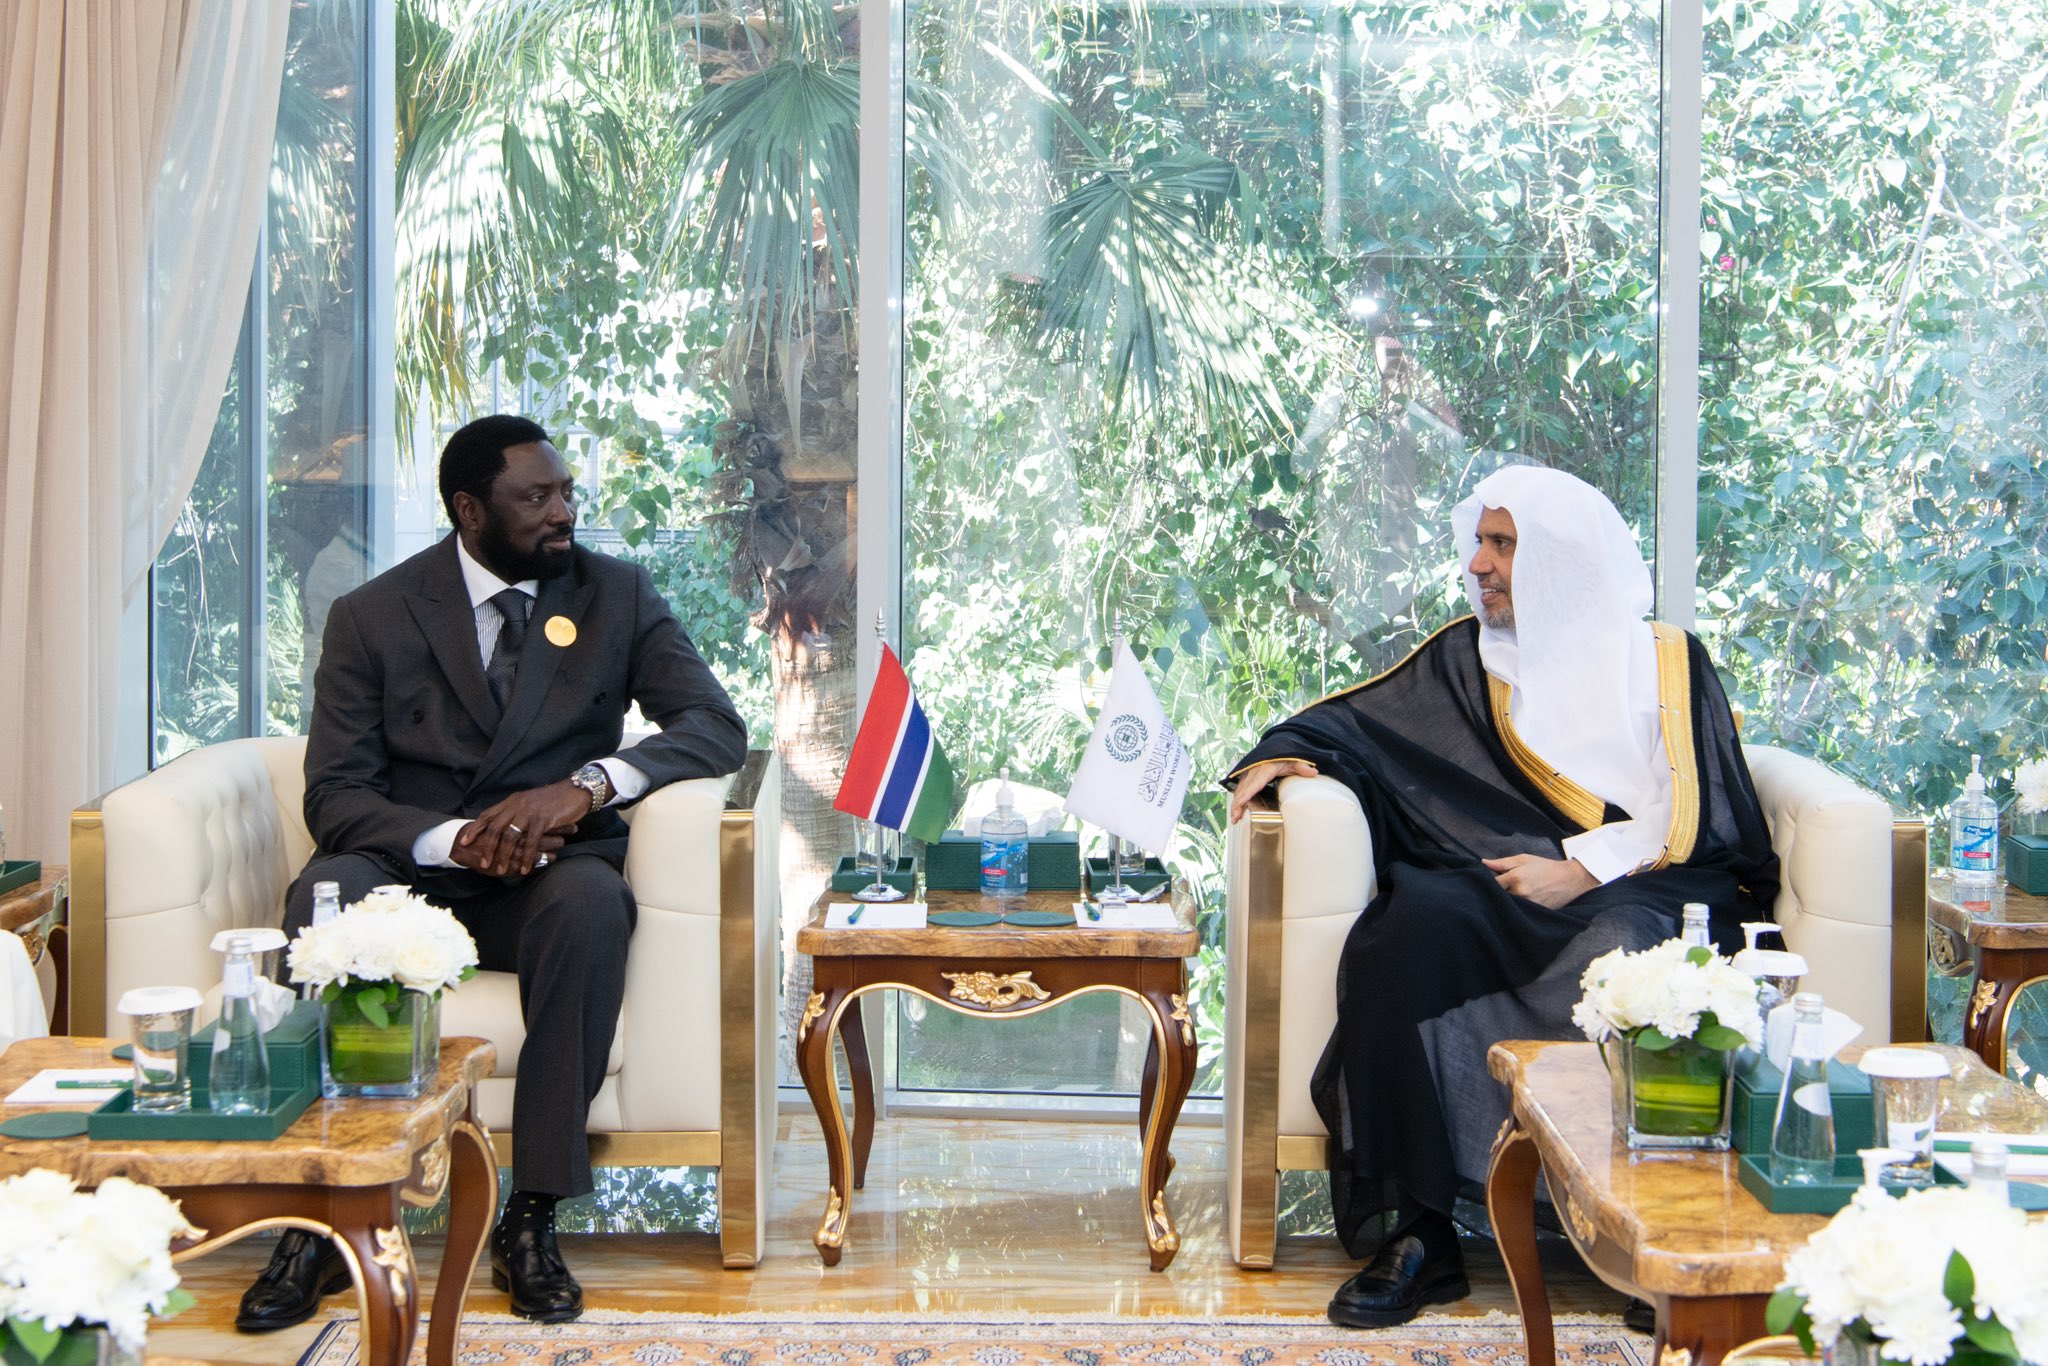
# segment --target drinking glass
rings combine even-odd
[[[1888,1188],[1917,1189],[1934,1185],[1933,1137],[1937,1119],[1940,1083],[1949,1076],[1947,1065],[1940,1056],[1924,1049],[1890,1047],[1868,1050],[1859,1064],[1872,1081],[1875,1135],[1880,1143],[1908,1156],[1885,1163],[1879,1174],[1880,1184]]]
[[[200,993],[189,987],[161,986],[132,989],[121,998],[117,1010],[130,1018],[133,1071],[133,1109],[139,1112],[178,1112],[190,1108],[191,1083],[187,1068],[187,1046],[192,1035],[195,1011],[203,1001]]]

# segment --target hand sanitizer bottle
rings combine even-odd
[[[997,790],[995,809],[981,822],[981,888],[983,895],[1008,900],[1021,898],[1028,888],[1028,823],[1014,807],[1014,795],[1009,782],[1009,768],[1001,769],[1001,781]]]
[[[1972,754],[1972,771],[1966,778],[1963,792],[1950,809],[1951,854],[1949,859],[1959,903],[1989,903],[1999,875],[1999,814],[1996,802],[1990,797],[1981,768],[1981,756]]]
[[[270,1078],[265,1041],[253,1001],[256,979],[253,942],[246,936],[231,937],[226,951],[221,1014],[215,1030],[208,1085],[210,1109],[217,1114],[248,1114],[264,1112],[270,1104]]]
[[[1793,997],[1794,1026],[1773,1128],[1770,1167],[1773,1182],[1780,1185],[1812,1185],[1832,1182],[1836,1151],[1823,1022],[1823,999],[1818,993],[1802,992]]]

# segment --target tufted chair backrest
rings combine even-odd
[[[312,851],[302,813],[304,740],[299,736],[228,741],[198,749],[107,795],[101,809],[106,836],[107,1000],[109,1008],[132,986],[172,983],[204,986],[219,980],[219,959],[208,947],[214,935],[224,929],[280,925],[287,886]]]

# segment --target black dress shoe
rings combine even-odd
[[[582,1288],[567,1268],[559,1250],[552,1222],[509,1232],[502,1224],[492,1235],[490,1259],[493,1287],[510,1293],[512,1313],[544,1324],[574,1320],[584,1311]]]
[[[1656,1326],[1656,1316],[1654,1307],[1647,1302],[1636,1298],[1631,1298],[1622,1313],[1622,1320],[1625,1327],[1631,1331],[1647,1335],[1654,1335]]]
[[[1356,1328],[1396,1327],[1413,1319],[1423,1306],[1457,1301],[1469,1297],[1470,1288],[1462,1266],[1462,1254],[1456,1250],[1433,1259],[1427,1256],[1423,1242],[1414,1236],[1400,1236],[1387,1242],[1364,1268],[1341,1286],[1326,1310],[1334,1325]]]
[[[238,1331],[248,1333],[264,1332],[298,1325],[312,1316],[323,1296],[347,1289],[353,1282],[347,1265],[333,1241],[295,1228],[284,1231],[267,1266],[241,1299],[234,1325]]]

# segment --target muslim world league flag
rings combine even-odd
[[[953,800],[953,774],[896,655],[885,643],[877,675],[834,806],[839,810],[930,842],[940,841]]]
[[[1165,852],[1177,823],[1191,775],[1191,761],[1129,646],[1119,641],[1109,689],[1064,809],[1155,854]]]

